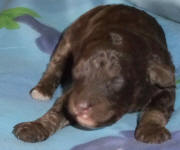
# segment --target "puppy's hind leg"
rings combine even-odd
[[[46,139],[51,135],[56,132],[56,130],[64,127],[68,125],[69,123],[69,122],[64,115],[63,109],[63,105],[66,100],[68,99],[70,92],[69,90],[67,93],[58,99],[57,100],[51,109],[44,115],[40,118],[34,121],[28,122],[24,122],[16,125],[14,128],[13,132],[14,134],[17,138],[27,142],[37,142],[42,141]]]
[[[31,96],[35,99],[40,100],[49,100],[52,96],[55,90],[60,83],[67,61],[70,55],[71,46],[70,45],[65,38],[63,38],[58,46],[56,50],[52,56],[49,64],[46,71],[45,72],[42,77],[38,84],[30,91]]]

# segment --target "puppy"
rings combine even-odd
[[[31,95],[34,99],[43,100],[47,100],[51,98],[55,90],[62,80],[62,76],[72,76],[72,87],[67,90],[55,103],[51,109],[42,117],[34,121],[22,123],[15,126],[13,132],[15,136],[24,141],[31,142],[36,142],[45,140],[58,129],[70,124],[79,126],[88,129],[93,129],[110,125],[120,119],[124,114],[137,111],[141,112],[135,132],[135,138],[140,141],[148,143],[161,143],[171,138],[171,134],[165,127],[173,111],[175,96],[175,69],[168,51],[165,36],[163,30],[154,18],[142,11],[132,7],[121,5],[106,5],[99,6],[89,11],[80,17],[71,25],[67,28],[51,59],[47,69],[38,84],[31,90]]]

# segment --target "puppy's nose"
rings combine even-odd
[[[77,105],[77,109],[79,113],[80,114],[84,114],[89,113],[87,112],[91,109],[91,105],[86,102],[82,102]]]

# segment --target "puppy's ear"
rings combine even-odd
[[[147,71],[148,71],[149,78],[151,83],[155,85],[157,85],[161,87],[168,87],[175,86],[175,78],[174,67],[170,67],[166,65],[157,63],[151,63],[151,65],[150,63]]]

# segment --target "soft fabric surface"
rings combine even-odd
[[[0,3],[0,150],[130,150],[134,149],[141,150],[180,150],[180,144],[179,142],[180,138],[180,89],[177,88],[176,104],[174,113],[167,127],[172,133],[172,140],[160,145],[151,145],[138,142],[134,139],[133,134],[137,121],[137,113],[129,114],[125,115],[122,119],[113,125],[100,130],[90,131],[85,131],[69,126],[56,133],[44,142],[36,143],[32,144],[23,142],[15,138],[13,134],[11,133],[14,125],[21,122],[34,120],[42,115],[51,107],[55,100],[61,93],[61,87],[57,90],[52,100],[47,102],[41,102],[33,100],[29,95],[29,90],[37,83],[46,67],[51,53],[57,42],[61,32],[72,22],[79,16],[88,10],[100,4],[121,3],[130,4],[122,0],[90,0],[88,1],[82,0],[16,0],[1,0]],[[176,23],[154,15],[162,26],[166,34],[168,46],[177,70],[176,75],[178,80],[180,76],[180,55],[179,51],[180,47],[180,24]]]
[[[146,9],[163,16],[178,22],[180,23],[180,1],[178,0],[127,0],[129,1],[140,7],[145,8],[146,8]]]

